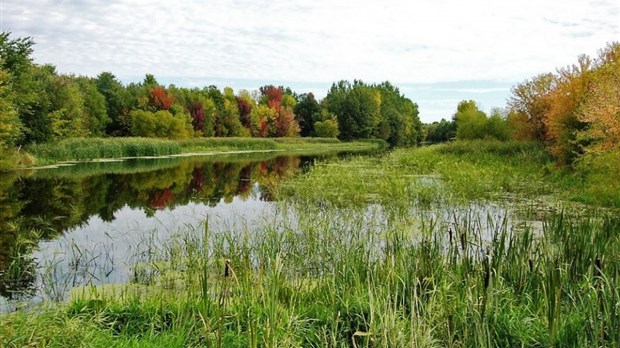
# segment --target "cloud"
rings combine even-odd
[[[487,81],[487,87],[461,86],[461,92],[472,92],[483,98],[499,91],[474,90],[478,88],[505,88],[489,85],[488,80],[511,83],[570,64],[582,53],[593,55],[608,42],[618,39],[620,32],[620,3],[613,1],[552,0],[548,1],[531,0],[509,1],[474,0],[470,1],[444,0],[417,2],[402,0],[319,0],[302,3],[292,1],[264,0],[244,1],[182,0],[171,2],[156,2],[144,0],[3,0],[3,28],[19,36],[32,36],[37,43],[34,55],[37,62],[54,64],[60,72],[81,74],[93,76],[102,71],[110,71],[123,80],[139,78],[150,72],[160,79],[246,79],[256,81],[287,81],[327,85],[341,79],[362,79],[369,82],[391,81],[397,85],[412,83],[436,83],[456,81]]]

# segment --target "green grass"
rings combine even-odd
[[[524,198],[553,193],[554,186],[547,179],[545,167],[549,160],[542,147],[528,143],[498,144],[502,149],[497,149],[487,143],[458,143],[438,145],[415,149],[397,149],[377,157],[359,157],[333,162],[319,163],[307,177],[299,177],[285,183],[281,188],[283,195],[294,194],[313,201],[321,201],[343,205],[365,205],[369,203],[376,203],[389,206],[396,205],[405,207],[415,202],[428,205],[449,202],[469,202],[473,200],[500,199],[517,195]],[[485,147],[494,150],[485,152]]]
[[[536,237],[530,228],[512,234],[506,221],[497,221],[483,251],[479,248],[481,225],[488,216],[476,215],[467,223],[461,221],[454,226],[455,237],[464,234],[470,241],[462,242],[462,237],[449,238],[447,221],[427,219],[414,228],[410,219],[423,218],[401,215],[392,211],[385,228],[375,225],[382,223],[379,215],[369,219],[366,211],[312,209],[296,210],[298,221],[274,221],[257,230],[236,230],[197,238],[197,231],[181,231],[173,241],[164,245],[153,245],[153,258],[141,267],[157,270],[152,277],[140,278],[135,283],[113,289],[87,287],[73,292],[73,299],[68,303],[4,316],[0,334],[4,346],[157,346],[264,346],[273,347],[324,346],[364,346],[383,347],[406,346],[438,347],[531,346],[617,346],[620,342],[618,300],[620,261],[619,219],[615,216],[598,215],[577,218],[558,212],[547,217],[542,238]]]
[[[172,139],[135,138],[78,138],[62,140],[56,143],[36,144],[28,146],[25,150],[30,155],[34,157],[27,161],[18,161],[12,157],[6,159],[1,162],[5,169],[16,167],[26,167],[47,165],[70,161],[87,161],[99,159],[107,159],[168,156],[186,153],[203,153],[249,151],[304,151],[347,150],[369,150],[385,148],[385,143],[379,141],[341,142],[336,139],[314,138],[204,138],[176,141]]]
[[[177,142],[170,140],[143,138],[76,138],[63,140],[56,143],[30,145],[26,150],[37,158],[37,164],[42,163],[54,163],[64,161],[82,161],[96,159],[130,157],[157,156],[162,156],[181,153],[182,148]]]
[[[563,192],[546,171],[548,158],[537,147],[517,143],[498,149],[489,144],[487,150],[466,150],[458,143],[419,149],[395,150],[379,157],[357,157],[322,163],[306,173],[282,184],[278,191],[280,200],[274,212],[265,214],[260,225],[240,225],[219,230],[210,230],[209,225],[181,227],[167,242],[150,241],[148,258],[134,267],[133,283],[73,289],[71,301],[1,316],[0,345],[8,347],[38,346],[175,347],[195,346],[216,347],[616,347],[620,345],[620,217],[615,211],[577,208],[556,202],[541,210],[530,202],[542,196]]]
[[[223,151],[232,150],[277,150],[277,144],[273,139],[265,138],[196,138],[194,139],[178,141],[186,153],[187,152],[214,151],[215,150]]]

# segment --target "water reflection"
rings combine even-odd
[[[206,207],[219,214],[243,214],[258,209],[273,200],[273,186],[281,179],[292,175],[301,168],[307,168],[313,157],[281,157],[263,160],[256,160],[240,157],[217,161],[207,158],[138,159],[111,163],[93,163],[18,174],[1,174],[0,179],[0,298],[12,300],[32,297],[45,280],[37,280],[32,271],[42,262],[51,262],[49,256],[61,249],[70,251],[70,246],[59,246],[59,243],[69,243],[61,236],[72,235],[71,243],[75,242],[74,238],[100,240],[108,238],[115,240],[115,247],[131,247],[130,233],[134,225],[155,230],[162,225],[178,226],[204,219]],[[104,251],[96,255],[123,254],[116,251]],[[95,256],[96,252],[91,248],[85,250]],[[59,258],[59,263],[70,262]],[[83,239],[80,245],[89,245]]]

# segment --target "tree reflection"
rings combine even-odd
[[[40,239],[53,239],[70,229],[85,225],[92,216],[97,216],[107,222],[114,221],[116,212],[126,206],[135,209],[141,209],[148,217],[160,209],[171,209],[191,203],[201,203],[213,207],[221,202],[230,203],[236,197],[243,200],[252,198],[272,202],[274,185],[279,181],[293,174],[301,165],[299,157],[279,157],[272,160],[256,161],[209,162],[195,159],[172,159],[174,165],[162,160],[159,167],[150,162],[131,161],[121,165],[113,164],[114,172],[101,173],[107,167],[98,163],[91,169],[78,166],[61,169],[57,172],[36,172],[26,176],[10,175],[3,174],[0,178],[0,296],[11,298],[32,288],[34,283],[33,260],[23,257],[33,251]]]

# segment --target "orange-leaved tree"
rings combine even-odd
[[[517,131],[524,140],[532,140],[545,141],[547,138],[547,131],[544,119],[550,106],[547,96],[554,89],[556,82],[556,78],[552,73],[539,75],[512,88],[512,95],[508,102],[508,106],[511,111],[519,115],[518,118],[522,121],[525,128]],[[523,124],[520,122],[512,125]]]
[[[555,88],[543,97],[546,101],[547,109],[543,119],[546,128],[550,151],[556,158],[561,165],[570,165],[582,152],[580,143],[577,138],[577,134],[585,128],[586,124],[579,119],[579,113],[582,106],[587,99],[590,80],[592,62],[589,57],[583,55],[579,57],[578,64],[558,70]]]

